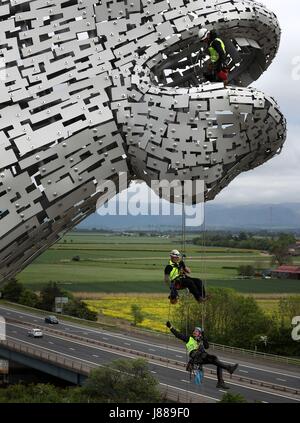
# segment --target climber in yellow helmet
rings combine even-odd
[[[175,336],[186,344],[186,348],[189,355],[189,361],[186,368],[187,371],[193,371],[197,366],[202,368],[202,364],[211,364],[217,366],[217,377],[218,381],[216,387],[223,389],[230,389],[225,383],[223,378],[223,374],[222,369],[226,370],[230,375],[234,373],[238,366],[238,364],[226,364],[220,361],[217,356],[209,354],[205,351],[209,348],[209,343],[207,338],[204,333],[203,329],[200,327],[195,327],[191,335],[186,335],[176,330],[169,321],[165,324]]]
[[[195,278],[190,277],[191,270],[185,264],[182,258],[182,256],[178,250],[172,250],[170,254],[170,259],[168,264],[165,268],[164,273],[164,277],[165,283],[169,286],[170,290],[170,295],[169,297],[171,304],[176,304],[178,297],[178,290],[188,288],[190,292],[198,302],[204,302],[208,297],[205,292],[205,288],[201,279]]]

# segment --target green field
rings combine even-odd
[[[169,251],[174,248],[180,249],[181,241],[179,236],[172,236],[165,238],[158,236],[124,236],[108,234],[95,234],[71,233],[39,257],[18,276],[19,280],[32,289],[38,290],[50,280],[59,282],[63,288],[75,292],[83,292],[90,293],[94,292],[129,293],[135,292],[142,293],[161,293],[168,291],[163,282],[163,268],[167,264]],[[193,276],[204,278],[207,282],[207,286],[231,287],[242,293],[300,293],[300,281],[294,280],[241,280],[237,278],[237,268],[243,264],[251,264],[258,268],[270,268],[270,258],[263,255],[256,251],[222,248],[207,248],[203,252],[199,246],[187,244],[186,253],[187,257],[186,262],[191,267]],[[79,262],[72,261],[73,256],[80,256]]]

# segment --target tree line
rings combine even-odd
[[[56,282],[51,281],[45,286],[41,290],[38,294],[31,290],[24,287],[24,285],[15,279],[10,279],[4,286],[2,290],[2,297],[7,300],[31,307],[49,311],[54,311],[56,297],[68,297],[68,303],[64,304],[63,311],[64,314],[88,320],[95,321],[97,320],[97,313],[90,310],[86,304],[81,300],[76,298],[69,292],[61,289]]]
[[[294,316],[300,315],[300,296],[291,296],[280,300],[278,310],[269,315],[262,310],[254,298],[241,295],[232,289],[222,288],[210,288],[211,298],[205,305],[199,305],[188,296],[183,296],[176,309],[174,316],[174,325],[181,331],[188,334],[192,332],[194,327],[202,325],[202,316],[205,331],[210,341],[219,344],[248,349],[269,353],[287,356],[294,356],[299,357],[299,343],[294,341],[291,336],[292,328],[291,322]]]
[[[274,237],[258,237],[250,233],[241,232],[237,235],[221,232],[208,232],[205,236],[205,246],[213,246],[244,249],[267,251],[274,256],[275,260],[279,265],[284,264],[288,261],[291,261],[291,257],[288,252],[289,246],[295,243],[296,239],[293,234],[281,233]],[[191,241],[196,245],[203,246],[203,237],[196,237]]]

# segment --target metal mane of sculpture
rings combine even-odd
[[[267,69],[276,54],[280,39],[280,30],[276,16],[260,4],[249,0],[126,0],[122,1],[88,0],[0,0],[0,60],[3,64],[0,74],[0,281],[13,276],[56,241],[62,233],[73,227],[95,210],[104,195],[97,187],[100,181],[109,179],[118,183],[118,172],[128,172],[129,180],[142,179],[149,184],[154,179],[205,180],[205,200],[210,200],[241,172],[258,166],[279,153],[285,140],[285,121],[274,100],[253,88],[245,88]],[[219,30],[231,56],[230,86],[200,82],[207,62],[197,60],[199,50],[198,31],[203,26]]]

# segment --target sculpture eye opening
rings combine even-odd
[[[167,47],[155,56],[148,60],[147,65],[151,70],[151,80],[154,85],[168,87],[180,87],[191,88],[206,82],[205,73],[207,73],[209,64],[209,57],[204,45],[194,36],[181,40],[177,43]],[[265,70],[268,64],[268,57],[264,53],[258,42],[250,38],[245,38],[240,34],[238,29],[231,29],[233,34],[232,38],[228,36],[221,36],[226,46],[226,50],[228,54],[226,61],[226,65],[229,71],[229,84],[239,86],[247,86],[252,82],[260,77]]]

